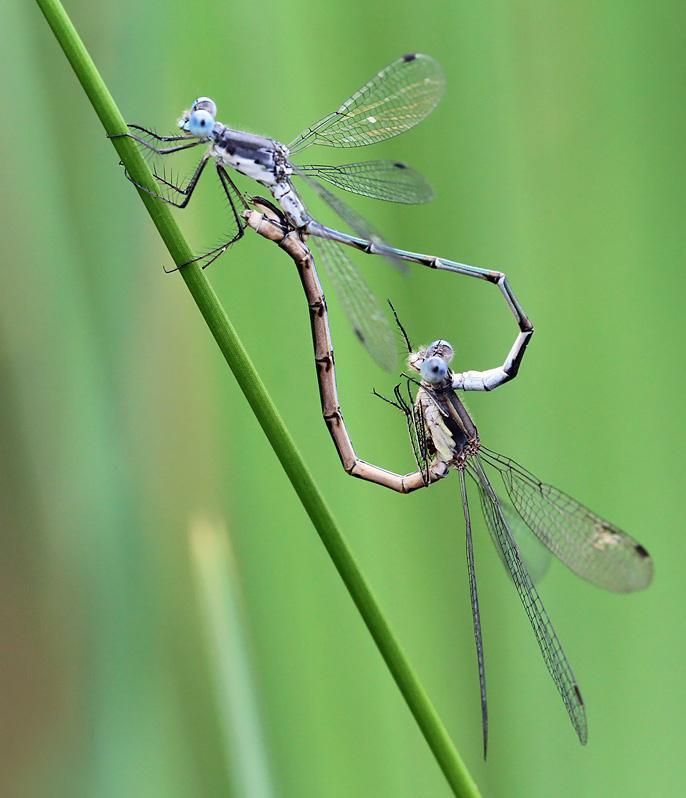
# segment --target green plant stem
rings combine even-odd
[[[235,330],[203,272],[196,263],[180,269],[183,279],[320,537],[455,795],[472,798],[480,794],[430,700],[389,626],[370,588],[365,581],[323,498]],[[126,132],[125,122],[83,43],[59,0],[36,0],[108,135]],[[139,190],[141,198],[176,265],[187,264],[193,255],[167,205]],[[154,190],[154,179],[140,154],[128,138],[118,138],[111,141],[129,173],[140,184]]]

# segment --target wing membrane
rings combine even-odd
[[[532,532],[509,502],[499,494],[498,498],[504,519],[519,550],[520,554],[533,583],[537,586],[546,575],[552,559],[552,554],[539,540]],[[509,571],[505,557],[496,539],[492,538],[504,567]]]
[[[422,175],[401,162],[388,160],[362,162],[336,166],[314,164],[297,167],[299,172],[326,182],[349,192],[377,199],[406,204],[418,204],[430,201],[433,197],[433,192],[429,184]]]
[[[508,527],[495,492],[483,468],[480,458],[476,457],[469,461],[468,468],[478,487],[484,514],[492,536],[505,562],[533,629],[546,665],[561,696],[573,725],[582,744],[587,743],[587,720],[582,696],[570,665],[560,643],[546,610],[522,560],[517,546]]]
[[[473,545],[471,519],[469,507],[466,480],[464,470],[459,471],[461,495],[465,524],[466,542],[466,554],[470,592],[470,599],[479,679],[482,720],[482,736],[484,760],[487,756],[488,742],[488,719],[487,696],[485,668],[482,633]]]
[[[349,98],[335,111],[324,117],[301,133],[289,146],[292,154],[314,144],[335,147],[356,147],[376,143],[404,133],[424,119],[440,101],[444,90],[445,80],[442,70],[436,61],[427,55],[411,54],[399,58],[383,69]]]
[[[326,239],[313,238],[318,253],[323,264],[333,283],[336,297],[341,304],[353,327],[355,334],[368,350],[375,362],[382,368],[388,371],[393,371],[397,362],[397,348],[394,334],[389,321],[368,286],[340,246]]]
[[[482,447],[482,452],[486,461],[499,471],[509,497],[520,517],[543,544],[575,573],[597,585],[616,592],[630,592],[648,587],[652,578],[652,561],[646,549],[632,537],[553,486],[543,483],[513,460]]]
[[[339,197],[308,175],[300,171],[298,166],[298,173],[319,196],[353,231],[359,237],[382,246],[386,246],[382,238],[370,224],[358,213]],[[384,255],[385,260],[401,273],[405,274],[408,270],[407,264],[399,259]]]

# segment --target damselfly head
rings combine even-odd
[[[449,373],[449,364],[453,356],[453,348],[447,341],[440,339],[432,342],[429,346],[409,355],[408,360],[409,367],[419,372],[423,381],[433,385],[437,385],[444,381]]]
[[[437,356],[443,359],[448,364],[451,362],[454,352],[450,343],[443,339],[439,339],[431,343],[426,350],[426,357],[429,358],[433,356]]]
[[[444,381],[448,373],[449,369],[447,362],[441,356],[435,355],[423,360],[420,369],[420,373],[423,381],[432,385],[437,385]]]
[[[217,109],[214,101],[207,97],[201,97],[196,99],[189,110],[184,111],[179,120],[178,124],[179,128],[187,132],[191,135],[201,138],[208,138],[213,130],[216,119],[216,113]]]

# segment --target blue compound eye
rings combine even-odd
[[[431,355],[438,355],[444,359],[446,363],[450,363],[453,357],[453,349],[450,343],[443,339],[439,339],[432,342],[427,348],[427,352]]]
[[[190,111],[204,110],[211,114],[216,120],[217,113],[217,109],[216,105],[212,99],[207,97],[199,97],[193,103]]]
[[[213,116],[207,110],[194,110],[191,114],[184,128],[195,137],[205,138],[209,136],[214,126],[215,121]]]
[[[420,372],[423,380],[430,384],[437,384],[443,381],[447,375],[448,367],[445,361],[436,355],[425,360],[421,365]]]

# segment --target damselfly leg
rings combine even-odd
[[[146,149],[158,155],[163,156],[198,146],[204,142],[198,139],[189,139],[189,136],[184,134],[169,136],[161,136],[152,130],[136,124],[126,124],[129,129],[137,131],[139,133],[119,133],[110,135],[109,138],[130,138]],[[175,147],[158,147],[152,142],[166,143],[183,141],[185,144]]]
[[[231,223],[228,238],[220,245],[192,259],[180,267],[169,269],[165,268],[166,273],[170,273],[191,263],[198,263],[204,270],[225,252],[233,244],[243,237],[246,225],[243,213],[249,207],[244,197],[226,171],[220,164],[216,164],[216,171],[229,207],[229,216]],[[195,183],[190,191],[194,188],[205,164],[203,163],[196,171]],[[185,205],[190,198],[190,193],[186,198]]]

